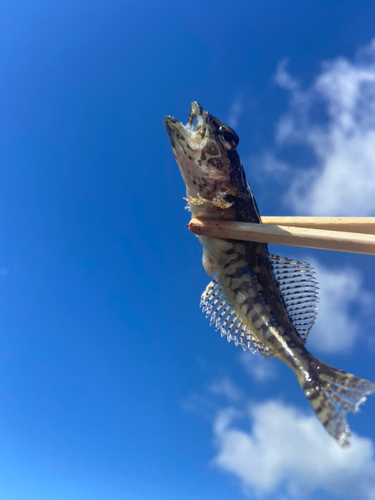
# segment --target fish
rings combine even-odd
[[[293,370],[302,389],[317,417],[327,431],[342,446],[348,446],[351,433],[346,418],[347,413],[356,413],[368,395],[375,391],[375,383],[335,368],[316,358],[305,346],[307,337],[317,316],[318,286],[312,266],[307,263],[274,255],[269,252],[267,244],[203,236],[198,236],[203,248],[202,264],[208,276],[213,278],[204,291],[201,298],[201,306],[206,316],[229,342],[267,358],[278,358]],[[237,149],[239,139],[235,131],[203,109],[199,102],[192,102],[186,125],[171,116],[165,116],[164,124],[170,140],[173,153],[186,186],[186,198],[192,218],[261,223],[261,217],[251,188],[247,180]]]

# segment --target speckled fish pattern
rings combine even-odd
[[[375,391],[375,384],[330,366],[314,357],[305,347],[306,339],[317,313],[317,286],[313,270],[309,264],[269,254],[267,244],[198,236],[203,248],[203,266],[208,275],[214,277],[202,294],[201,305],[208,318],[228,341],[268,358],[276,357],[288,365],[294,372],[315,413],[327,431],[343,446],[349,444],[350,430],[345,417],[348,412],[355,413],[369,394]],[[246,178],[237,150],[239,139],[234,131],[202,108],[199,103],[193,101],[186,126],[171,116],[167,116],[164,121],[175,158],[186,186],[186,199],[193,218],[203,218],[261,223],[258,207]]]

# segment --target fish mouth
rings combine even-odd
[[[199,131],[201,127],[205,125],[207,120],[208,114],[201,106],[198,102],[194,101],[191,105],[190,111],[186,126],[193,134]]]
[[[208,118],[208,114],[197,101],[191,103],[190,111],[186,125],[180,122],[175,118],[171,116],[166,116],[163,122],[169,136],[172,141],[181,139],[188,140],[191,146],[196,146],[201,143],[206,134],[205,135],[205,130]]]

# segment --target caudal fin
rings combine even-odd
[[[311,379],[308,381],[304,381],[301,385],[317,416],[326,429],[338,442],[342,446],[347,446],[349,443],[350,429],[346,419],[346,413],[356,413],[360,405],[365,402],[366,396],[375,391],[375,383],[357,377],[351,374],[332,367],[314,358],[313,357]]]

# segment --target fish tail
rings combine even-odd
[[[309,379],[300,382],[303,390],[307,398],[311,404],[318,418],[326,429],[338,442],[342,446],[347,446],[349,443],[350,429],[345,417],[347,413],[355,413],[359,410],[359,406],[365,402],[366,396],[375,391],[375,383],[371,382],[335,368],[320,361],[311,355],[311,370]]]

